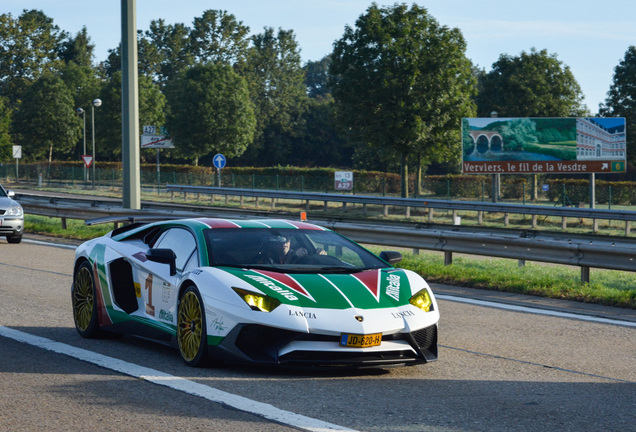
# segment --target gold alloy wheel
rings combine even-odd
[[[203,333],[203,313],[201,304],[197,295],[194,291],[187,291],[182,298],[179,304],[178,319],[178,333],[177,337],[180,351],[186,362],[194,362],[201,349]]]
[[[73,309],[75,322],[76,326],[81,332],[85,332],[89,327],[93,318],[94,304],[94,290],[93,281],[90,269],[88,265],[82,265],[76,274],[73,293]]]

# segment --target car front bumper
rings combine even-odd
[[[370,348],[344,348],[339,346],[339,336],[326,336],[302,333],[253,324],[239,325],[217,346],[210,346],[208,351],[211,357],[221,360],[229,360],[267,364],[286,364],[293,365],[375,367],[398,365],[412,365],[436,361],[438,356],[437,337],[438,330],[437,324],[412,332],[383,336],[381,346]]]
[[[23,217],[0,216],[0,236],[17,236],[22,235],[23,231],[24,223]]]

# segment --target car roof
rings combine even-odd
[[[155,232],[163,227],[186,227],[196,232],[206,229],[248,229],[252,228],[293,229],[301,229],[310,230],[329,231],[328,229],[306,222],[281,219],[237,219],[209,218],[204,217],[200,218],[174,219],[151,223],[136,223],[129,225],[125,225],[111,232],[111,236],[119,240],[134,237],[144,236],[151,231]]]
[[[199,218],[193,220],[202,223],[213,229],[226,228],[251,228],[298,229],[321,230],[326,230],[325,228],[306,222],[281,219],[231,219],[209,218]]]

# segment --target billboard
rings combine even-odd
[[[462,118],[462,172],[466,174],[493,174],[580,173],[617,173],[625,171],[626,149],[625,118],[590,118]]]

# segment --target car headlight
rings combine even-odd
[[[272,297],[239,288],[233,287],[233,290],[254,310],[266,312],[270,312],[280,305],[282,303],[280,301]]]
[[[431,297],[427,289],[422,289],[414,295],[409,299],[409,303],[420,309],[426,312],[433,310],[433,306]]]
[[[5,211],[5,216],[18,216],[18,217],[23,215],[23,211],[22,207],[18,206],[13,206],[15,207],[11,207]]]

